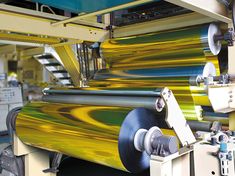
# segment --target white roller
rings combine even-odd
[[[213,63],[209,62],[207,64],[206,62],[205,68],[204,66],[203,72],[201,76],[206,77],[212,76],[216,76],[216,69]]]
[[[219,25],[217,25],[213,23],[209,25],[208,32],[208,42],[210,50],[213,55],[218,55],[220,51],[222,46],[221,41],[219,41],[215,42],[214,37],[216,35],[221,35],[221,32],[218,26]]]

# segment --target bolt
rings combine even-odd
[[[232,152],[230,150],[228,154],[226,157],[229,161],[231,161],[233,157],[232,156]]]
[[[224,157],[220,154],[219,153],[219,158],[223,158]]]
[[[158,108],[162,108],[163,107],[161,102],[160,101],[159,99],[157,103]]]
[[[232,131],[232,136],[235,136],[235,131]]]
[[[213,137],[211,139],[211,145],[215,146],[217,144],[216,139],[217,138]]]

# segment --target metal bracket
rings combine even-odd
[[[213,108],[215,112],[226,113],[235,111],[235,99],[234,101],[235,95],[235,85],[233,84],[224,84],[226,85],[221,84],[218,84],[214,85],[209,85],[208,88],[208,96]]]
[[[164,101],[166,105],[166,118],[165,120],[169,127],[174,129],[175,132],[180,141],[183,146],[191,144],[196,142],[196,140],[191,129],[190,128],[180,108],[172,92],[168,88],[164,88],[161,93],[161,96]]]
[[[106,30],[109,31],[109,37],[110,39],[113,38],[113,27],[114,26],[110,25],[106,27]]]
[[[59,153],[55,153],[55,155],[54,155],[52,163],[51,168],[49,168],[42,171],[45,173],[55,173],[59,172],[58,168],[61,162],[63,154]]]

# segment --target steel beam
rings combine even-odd
[[[48,44],[55,44],[60,43],[61,40],[57,38],[52,38],[36,36],[24,35],[17,34],[13,33],[1,33],[0,31],[0,40],[14,41],[27,42],[31,43]]]
[[[0,10],[4,11],[17,13],[20,14],[30,15],[30,16],[46,18],[47,19],[59,21],[68,19],[69,17],[62,16],[48,13],[39,11],[32,10],[24,8],[8,5],[4,4],[0,4]],[[100,28],[106,29],[106,25],[102,23],[98,23],[94,21],[91,21],[87,19],[85,20],[76,20],[74,23],[82,25],[95,27]]]
[[[122,27],[118,27],[114,28],[113,32],[113,36],[114,38],[119,37],[131,36],[136,35],[153,32],[168,30],[178,28],[195,25],[207,23],[214,21],[215,20],[211,18],[194,12],[195,13],[192,13],[181,15],[165,18],[163,19],[159,19],[147,22],[129,25]]]
[[[0,49],[0,55],[12,53],[10,54],[15,53],[17,52],[17,50],[16,45],[3,45],[5,46],[1,46]]]
[[[54,47],[55,50],[59,56],[64,66],[64,67],[67,71],[71,77],[72,80],[74,85],[78,87],[82,86],[81,85],[81,78],[80,65],[76,56],[73,50],[72,49],[71,45],[65,45],[61,46],[58,46]]]
[[[44,47],[36,47],[38,48],[33,48],[27,49],[20,51],[20,58],[23,59],[34,58],[32,57],[36,55],[40,55],[44,54],[45,50]]]
[[[103,41],[108,35],[108,31],[101,29],[74,24],[69,24],[65,26],[63,25],[52,26],[51,24],[52,20],[49,20],[44,18],[32,17],[32,16],[13,13],[10,12],[0,11],[0,30],[8,31],[27,34],[40,35],[61,38],[72,39],[90,41],[96,42],[97,41]]]
[[[231,19],[228,17],[228,13],[226,9],[225,5],[222,4],[217,1],[219,0],[164,0],[166,1],[177,5],[188,9],[202,14],[206,16],[210,17],[216,20],[217,21],[219,21],[227,23],[231,23]]]

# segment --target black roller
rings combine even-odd
[[[213,122],[206,122],[192,121],[187,121],[187,122],[189,125],[192,131],[205,131],[209,132],[211,131],[212,123]]]
[[[135,149],[134,144],[134,138],[135,134],[138,130],[142,128],[147,130],[154,126],[158,125],[159,118],[152,111],[142,108],[138,108],[133,110],[126,116],[126,117],[121,127],[121,128],[119,136],[119,153],[124,166],[129,171],[133,173],[138,173],[144,170],[149,168],[150,160],[150,156],[145,152],[140,152]]]

